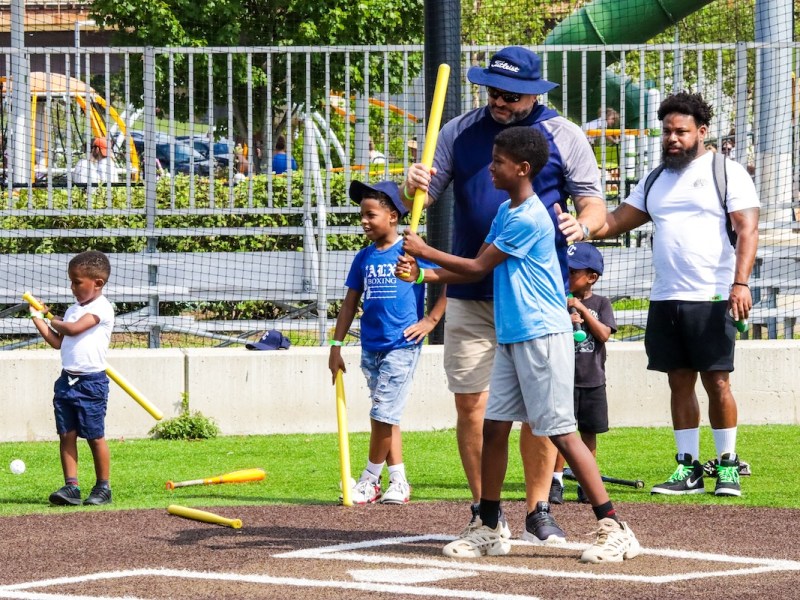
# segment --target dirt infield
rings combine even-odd
[[[496,599],[507,598],[575,599],[614,598],[800,598],[800,510],[719,506],[619,504],[619,512],[631,525],[645,550],[639,558],[618,565],[583,565],[577,561],[581,547],[590,544],[594,520],[589,507],[572,503],[556,508],[555,515],[569,535],[566,548],[538,548],[519,541],[508,556],[468,560],[447,559],[440,552],[444,542],[463,527],[468,511],[467,505],[440,502],[368,507],[300,506],[223,507],[207,510],[243,520],[244,528],[237,530],[174,517],[164,510],[76,512],[54,508],[51,514],[0,519],[3,541],[0,551],[0,598],[126,598],[130,599],[267,598],[367,598],[379,600],[431,597]],[[524,507],[519,501],[504,504],[515,538],[521,533]]]

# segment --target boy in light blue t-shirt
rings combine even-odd
[[[509,192],[510,199],[501,205],[488,235],[476,259],[458,257],[430,248],[416,235],[406,230],[404,249],[408,255],[437,262],[442,268],[423,270],[422,282],[457,283],[478,280],[494,271],[494,315],[496,324],[497,344],[484,423],[481,469],[482,490],[477,521],[443,549],[445,556],[472,557],[509,554],[511,548],[500,519],[500,498],[508,460],[508,439],[513,421],[527,421],[535,435],[548,436],[568,461],[591,503],[598,522],[595,543],[582,553],[581,562],[619,562],[639,555],[639,543],[626,524],[619,521],[607,494],[593,455],[577,436],[573,402],[574,350],[571,324],[554,239],[554,223],[533,188],[533,180],[548,160],[548,142],[540,131],[527,127],[510,127],[496,136],[489,168],[495,187]],[[536,544],[562,541],[546,503],[539,503],[535,511],[527,515],[524,538]],[[416,278],[419,268],[401,255],[396,270]],[[553,535],[542,540],[528,532],[552,528]]]
[[[410,498],[410,486],[407,480],[402,455],[402,443],[399,422],[404,409],[424,337],[433,329],[444,313],[446,299],[444,293],[428,315],[424,316],[424,286],[399,279],[395,274],[395,266],[402,251],[402,240],[397,230],[398,221],[408,212],[401,201],[397,184],[388,180],[371,186],[354,180],[349,189],[350,198],[361,205],[361,224],[368,239],[374,243],[360,251],[353,260],[346,282],[348,290],[338,317],[330,349],[329,366],[334,382],[339,371],[347,371],[341,355],[341,347],[363,297],[361,324],[361,367],[366,377],[372,403],[370,414],[371,430],[368,462],[351,494],[354,504],[365,504],[380,501],[386,504],[405,504]],[[385,492],[381,492],[380,478],[385,460],[388,464],[389,485]]]

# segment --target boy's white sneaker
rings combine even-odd
[[[631,559],[639,555],[641,550],[639,543],[634,534],[625,522],[618,522],[610,518],[605,518],[598,521],[598,528],[595,533],[596,537],[594,544],[585,550],[580,558],[581,562],[595,563],[610,562],[621,562],[625,559]]]
[[[384,504],[405,504],[410,500],[411,486],[404,478],[399,477],[393,480],[390,479],[390,483],[385,493],[384,492],[380,501]]]
[[[483,525],[479,515],[479,503],[475,503],[471,505],[471,519],[469,522],[459,535],[462,538],[466,536],[475,529]],[[498,521],[501,531],[502,538],[511,539],[512,535],[511,531],[504,513],[501,508]]]
[[[503,536],[503,525],[499,522],[493,530],[482,524],[470,529],[460,538],[446,545],[443,549],[444,556],[456,558],[474,558],[484,556],[499,556],[509,554],[511,547],[509,540]]]
[[[351,487],[351,501],[355,504],[362,505],[377,502],[381,496],[380,478],[373,480],[366,478],[362,478]],[[340,502],[344,498],[340,496]]]

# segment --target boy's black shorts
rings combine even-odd
[[[700,302],[667,300],[650,302],[645,338],[645,347],[648,358],[648,369],[665,372],[681,369],[688,369],[699,372],[718,371],[734,371],[734,349],[736,332],[735,323],[728,313],[727,302],[721,301]]]
[[[574,387],[574,403],[578,432],[594,433],[598,434],[607,432],[609,430],[608,423],[608,408],[606,390],[606,385],[586,388]]]

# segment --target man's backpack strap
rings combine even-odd
[[[657,179],[664,169],[664,165],[660,164],[654,169],[649,173],[645,181],[644,188],[644,211],[649,213],[647,210],[647,201],[650,190],[656,179]]]
[[[713,178],[718,197],[724,213],[726,221],[726,229],[730,243],[735,248],[737,240],[737,235],[733,229],[729,214],[727,210],[727,175],[726,160],[725,156],[719,153],[714,153],[712,159]],[[650,190],[655,181],[664,169],[664,165],[661,164],[649,173],[645,181],[644,188],[644,207],[646,213],[647,211],[647,201]]]
[[[727,235],[732,246],[735,248],[738,237],[733,229],[731,220],[727,208],[727,170],[726,166],[727,160],[725,156],[719,153],[714,153],[713,158],[713,173],[714,181],[717,192],[725,217]]]

